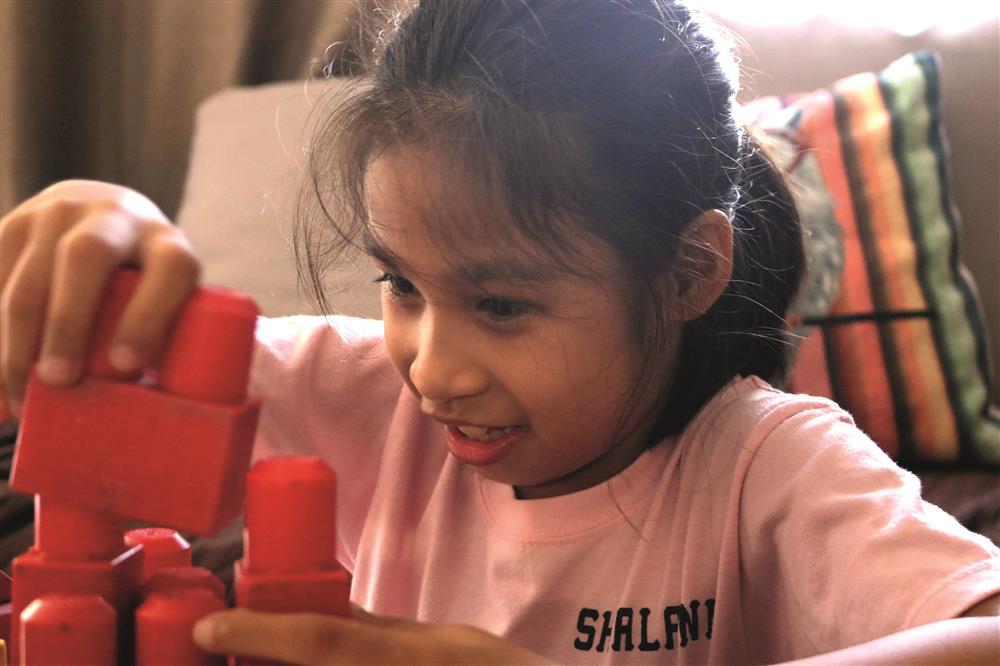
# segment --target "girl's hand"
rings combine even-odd
[[[94,181],[75,180],[58,183],[29,198],[0,221],[0,402],[6,402],[18,416],[30,365],[38,357],[37,376],[51,385],[70,385],[80,378],[91,325],[107,278],[120,264],[129,263],[144,268],[140,284],[124,315],[111,349],[111,364],[128,371],[156,360],[172,316],[199,279],[200,265],[183,235],[147,197],[125,187]]]
[[[480,630],[465,626],[425,624],[406,620],[372,615],[352,604],[353,618],[347,618],[310,614],[271,614],[239,609],[212,614],[199,622],[194,629],[194,640],[204,649],[215,653],[275,660],[292,664],[324,665],[333,664],[537,664],[552,663],[539,655]]]

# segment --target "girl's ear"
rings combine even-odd
[[[677,256],[670,274],[670,320],[674,322],[684,322],[698,317],[708,310],[725,290],[731,277],[733,261],[733,229],[729,219],[721,210],[711,209],[702,212],[686,229],[679,242]]]

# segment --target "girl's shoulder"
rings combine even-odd
[[[794,479],[805,480],[812,471],[822,480],[826,473],[865,469],[872,473],[900,477],[907,475],[866,433],[857,427],[851,415],[832,400],[822,397],[786,392],[772,386],[760,377],[735,378],[711,399],[683,432],[681,446],[704,466],[732,479],[763,478],[772,483],[775,478],[790,482]]]
[[[711,432],[716,455],[733,456],[735,475],[749,487],[797,487],[814,491],[822,487],[846,483],[850,485],[869,483],[889,487],[920,485],[916,478],[897,464],[859,427],[848,412],[828,398],[782,391],[757,376],[735,379],[714,397],[698,417],[703,433]]]
[[[275,387],[297,385],[322,394],[339,386],[382,387],[390,391],[398,390],[400,382],[385,349],[382,321],[335,315],[322,317],[305,315],[276,318],[259,318],[255,332],[256,342],[251,379],[260,394],[274,394]]]
[[[685,432],[703,435],[714,432],[713,438],[722,436],[740,444],[742,449],[755,448],[778,431],[787,429],[792,423],[825,421],[842,423],[854,428],[854,421],[850,414],[829,398],[787,392],[775,387],[760,377],[749,376],[735,378],[720,390],[699,412],[689,425]]]

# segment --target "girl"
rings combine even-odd
[[[301,227],[300,260],[321,303],[323,270],[340,250],[360,247],[375,263],[385,323],[305,317],[260,321],[253,390],[265,399],[256,455],[314,454],[326,457],[341,477],[338,559],[353,573],[354,619],[229,612],[205,618],[194,633],[206,650],[302,663],[761,663],[812,657],[812,663],[988,663],[997,659],[997,620],[962,616],[998,614],[1000,555],[994,546],[920,499],[917,479],[896,467],[832,402],[772,389],[786,367],[784,314],[799,284],[803,261],[797,215],[779,175],[735,121],[733,63],[685,6],[672,0],[422,2],[385,30],[372,73],[331,109],[312,157],[312,184],[326,220]],[[182,236],[147,198],[114,185],[78,181],[53,185],[3,220],[3,390],[16,412],[32,359],[42,380],[67,385],[78,379],[85,333],[107,275],[121,262],[140,264],[145,275],[121,325],[111,361],[124,369],[154,361],[173,311],[197,281],[198,265]]]

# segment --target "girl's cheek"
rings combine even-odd
[[[406,327],[392,307],[392,305],[385,302],[388,297],[383,294],[383,314],[384,336],[387,352],[395,368],[403,379],[407,380],[409,364],[412,360],[413,352],[409,350],[408,337],[405,331]]]

